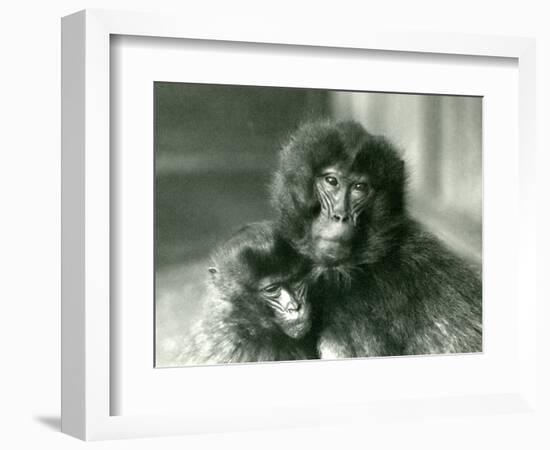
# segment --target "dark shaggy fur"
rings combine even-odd
[[[272,222],[264,222],[247,225],[216,250],[212,257],[212,265],[218,270],[210,281],[208,298],[204,306],[204,317],[194,328],[178,360],[182,364],[211,364],[268,361],[298,360],[318,358],[315,339],[310,335],[295,339],[285,334],[278,324],[273,311],[258,295],[257,284],[259,279],[266,276],[299,276],[304,272],[303,261],[292,248],[276,234]]]
[[[342,161],[350,166],[353,172],[367,175],[371,190],[366,208],[354,232],[351,257],[335,266],[318,265],[313,271],[314,279],[311,300],[322,311],[319,344],[322,357],[355,357],[460,352],[478,352],[482,350],[481,298],[482,288],[478,275],[408,217],[405,206],[405,181],[404,164],[390,142],[383,137],[371,135],[355,122],[318,122],[301,127],[281,151],[279,168],[272,186],[273,203],[278,213],[279,232],[304,256],[313,260],[311,223],[319,215],[320,205],[314,192],[315,178],[323,168]]]

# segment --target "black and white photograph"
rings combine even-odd
[[[363,92],[299,88],[159,82],[154,82],[155,250],[155,364],[156,368],[239,363],[473,353],[483,352],[482,281],[482,97],[417,93]]]

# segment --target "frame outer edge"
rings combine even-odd
[[[519,213],[524,219],[520,224],[519,236],[520,242],[519,248],[518,261],[533,261],[536,265],[537,241],[536,218],[537,214],[536,193],[536,161],[537,147],[536,92],[537,88],[536,53],[536,39],[525,39],[524,51],[518,56],[519,82],[518,116],[519,130],[518,142],[520,151],[520,158],[518,162],[519,182]],[[521,302],[529,306],[518,313],[518,321],[520,325],[519,345],[522,350],[520,361],[520,386],[526,400],[535,411],[539,405],[539,390],[537,372],[537,353],[541,351],[537,347],[537,337],[538,327],[529,326],[529,318],[525,312],[527,308],[531,315],[537,312],[537,294],[536,289],[537,283],[536,270],[527,270],[525,264],[519,264],[518,273]]]
[[[61,115],[62,129],[61,170],[62,174],[61,185],[61,253],[62,257],[61,270],[61,320],[62,324],[61,337],[61,428],[62,432],[81,439],[86,438],[85,357],[85,239],[85,213],[84,209],[85,179],[85,13],[82,11],[63,18],[61,24],[61,44],[62,48],[61,75],[62,111]]]
[[[84,239],[85,315],[84,319],[85,327],[85,375],[86,383],[84,387],[85,409],[85,440],[98,440],[104,436],[106,428],[110,427],[113,418],[110,413],[110,288],[110,97],[110,51],[109,46],[111,31],[102,16],[85,9],[84,66],[84,135],[84,212],[85,230]]]
[[[255,17],[250,16],[246,27],[236,28],[226,16],[213,15],[206,21],[196,20],[202,18],[187,14],[162,12],[154,12],[119,10],[108,10],[100,8],[86,9],[89,16],[93,16],[107,26],[110,34],[133,35],[144,37],[162,37],[214,41],[331,48],[342,49],[396,51],[412,53],[449,54],[468,56],[484,56],[517,58],[531,42],[531,38],[518,36],[422,31],[415,29],[394,29],[383,26],[375,26],[370,31],[350,29],[343,33],[330,33],[322,23],[309,22],[307,38],[301,32],[303,24],[290,21],[285,28],[286,37],[281,37],[280,24],[273,23],[268,16]],[[415,38],[415,48],[411,50],[409,42],[411,35]],[[156,24],[162,21],[162,32]]]

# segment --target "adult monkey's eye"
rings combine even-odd
[[[338,184],[338,180],[335,177],[331,176],[326,176],[325,179],[325,181],[329,184],[333,186],[336,186]]]

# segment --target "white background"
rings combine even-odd
[[[430,421],[406,420],[397,425],[365,424],[363,428],[338,426],[264,433],[260,432],[85,444],[59,433],[59,333],[60,299],[59,242],[60,46],[59,17],[85,7],[143,10],[175,10],[207,20],[215,13],[238,25],[239,20],[252,20],[255,15],[264,16],[284,27],[285,21],[298,22],[306,26],[357,27],[386,26],[408,30],[447,31],[533,36],[538,37],[539,206],[539,231],[550,229],[548,210],[549,176],[542,171],[549,167],[550,138],[542,135],[550,121],[550,14],[544,10],[544,2],[522,1],[507,2],[463,0],[459,2],[423,1],[345,2],[292,2],[219,2],[151,1],[90,1],[23,2],[3,4],[0,18],[1,47],[1,165],[2,218],[1,225],[2,283],[1,298],[3,302],[0,329],[3,355],[0,385],[1,416],[0,446],[4,448],[79,448],[89,444],[99,448],[257,448],[303,447],[310,448],[356,447],[391,448],[548,448],[548,416],[535,421],[532,417],[508,415],[434,420]],[[539,274],[549,302],[547,281],[548,261],[542,254],[550,239],[539,236]],[[543,375],[550,380],[547,345],[539,349]],[[542,328],[539,336],[548,344],[549,331]],[[543,304],[539,314],[549,316],[549,307]],[[547,384],[540,389],[549,405]]]

